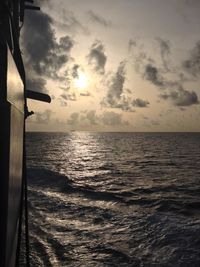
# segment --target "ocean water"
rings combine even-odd
[[[196,133],[104,133],[72,132],[70,133],[27,133],[28,184],[30,240],[30,253],[31,266],[51,266],[55,267],[64,266],[76,267],[139,266],[151,267],[158,266],[170,266],[191,267],[200,266],[200,134]]]

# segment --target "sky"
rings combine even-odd
[[[33,110],[35,114],[27,119],[27,131],[106,131],[161,132],[200,132],[200,7],[200,0],[66,0],[47,0],[34,2],[41,7],[41,11],[27,11],[21,37],[22,52],[26,68],[27,88],[33,90],[48,93],[52,99],[51,104],[37,102],[32,100],[28,100],[29,110]]]

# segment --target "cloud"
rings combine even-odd
[[[53,27],[53,19],[48,15],[41,11],[42,12],[30,12],[26,14],[25,20],[25,24],[23,32],[23,46],[25,57],[25,64],[31,73],[31,76],[35,75],[39,75],[54,79],[59,79],[58,71],[69,61],[70,57],[69,53],[74,43],[70,36],[63,36],[57,41]]]
[[[102,121],[104,125],[111,126],[127,125],[130,124],[126,121],[123,121],[122,116],[122,114],[119,114],[112,111],[106,111],[108,112],[104,112],[101,118]]]
[[[124,121],[122,116],[123,115],[112,111],[106,111],[102,113],[104,114],[97,115],[95,110],[90,110],[86,112],[85,117],[90,124],[91,125],[99,125],[112,126],[129,125],[128,121]]]
[[[77,64],[75,64],[72,69],[72,77],[74,78],[78,78],[79,77],[78,73],[78,69],[81,67]]]
[[[156,120],[151,120],[151,124],[155,126],[159,126],[160,124],[160,122]]]
[[[200,74],[200,41],[198,41],[195,46],[192,50],[190,54],[190,55],[189,59],[185,60],[183,63],[184,70],[185,70],[190,74],[194,76],[199,76]]]
[[[163,87],[164,85],[163,79],[158,70],[157,67],[156,67],[151,64],[147,64],[145,67],[144,73],[143,77],[147,80],[154,84],[155,85],[159,87]]]
[[[66,107],[68,105],[67,101],[61,98],[58,98],[58,99],[60,103],[61,108],[62,107]]]
[[[158,42],[160,46],[161,54],[161,58],[165,69],[169,71],[168,63],[169,59],[168,57],[171,51],[170,50],[170,42],[167,40],[162,39],[162,38],[159,37],[155,39],[158,41]]]
[[[122,114],[117,113],[112,111],[106,111],[99,115],[98,116],[95,110],[86,110],[84,111],[79,112],[81,113],[75,112],[71,114],[69,120],[68,118],[67,124],[74,127],[82,127],[101,126],[125,126],[129,125],[129,122],[124,120],[123,119]]]
[[[179,75],[177,80],[173,79],[167,79],[162,75],[163,71],[162,69],[158,69],[155,65],[155,62],[154,65],[148,62],[148,64],[144,66],[143,78],[150,82],[160,89],[173,89],[179,87],[181,84],[183,77],[181,74]],[[172,73],[170,74],[175,74],[173,73]]]
[[[88,92],[83,92],[85,93],[80,93],[80,97],[81,96],[87,97],[92,95]]]
[[[59,100],[60,104],[62,107],[66,107],[69,100],[70,101],[77,101],[77,98],[75,93],[71,92],[72,93],[68,92],[63,92],[58,99],[58,102]]]
[[[91,110],[86,113],[86,117],[92,126],[93,125],[97,125],[98,123],[98,117],[96,115],[96,111],[95,110]]]
[[[32,122],[40,124],[48,124],[51,119],[52,114],[53,112],[51,110],[47,109],[43,112],[35,112],[34,115],[34,120]]]
[[[143,120],[149,120],[149,118],[148,117],[143,115],[143,117],[142,115]]]
[[[45,88],[46,84],[46,80],[42,78],[38,77],[39,78],[32,78],[27,77],[26,82],[27,89],[30,90],[40,92],[46,93],[47,91],[46,86]]]
[[[58,27],[59,30],[63,32],[69,32],[72,34],[78,33],[82,33],[86,35],[89,35],[90,33],[89,29],[82,24],[74,15],[74,13],[70,11],[63,8],[61,11],[59,8],[59,17],[56,16],[56,18],[54,22],[56,27]],[[55,11],[56,8],[57,7],[53,7]]]
[[[123,120],[122,116],[123,115],[112,111],[106,111],[102,113],[104,114],[98,115],[97,115],[95,110],[90,110],[85,113],[85,117],[81,118],[84,120],[89,122],[91,126],[92,125],[98,125],[113,126],[126,125],[130,124],[128,122]]]
[[[89,17],[92,21],[97,23],[105,27],[110,27],[112,25],[110,21],[108,21],[102,17],[98,15],[91,10],[88,12]]]
[[[132,108],[135,106],[140,107],[144,107],[148,105],[150,103],[147,101],[143,101],[145,100],[139,99],[133,100],[131,96],[132,92],[132,91],[126,88],[125,89],[126,71],[125,69],[126,65],[126,61],[121,61],[116,72],[113,76],[112,78],[107,85],[108,86],[108,90],[106,95],[101,102],[102,107],[116,108],[120,109],[124,111],[134,112],[136,111]]]
[[[166,92],[162,93],[159,97],[164,100],[171,100],[172,104],[176,106],[189,106],[200,103],[199,102],[197,94],[193,91],[186,90],[183,86],[183,82],[186,80],[182,73],[176,73],[176,77],[178,74],[178,79],[172,78],[174,75],[174,71],[169,69],[168,66],[164,66],[165,70],[157,68],[156,63],[152,63],[148,62],[146,54],[144,53],[145,57],[140,60],[138,72],[141,73],[143,78],[149,81],[153,84],[160,89]],[[200,70],[200,60],[198,62],[198,55],[200,59],[200,43],[198,43],[192,52],[190,60],[186,61],[184,66],[195,76]],[[165,60],[170,52],[170,47],[168,42],[161,39],[156,39],[159,41],[161,49],[161,56],[165,62]],[[168,68],[168,76],[168,80],[164,74],[166,71],[166,67]],[[133,101],[133,106],[138,103]],[[167,65],[167,59],[166,62]]]
[[[135,107],[138,107],[143,108],[148,107],[148,106],[150,103],[148,101],[140,99],[141,98],[138,98],[132,101],[132,105]]]
[[[179,87],[179,88],[175,90],[168,93],[162,94],[160,96],[161,98],[166,100],[169,99],[172,101],[175,106],[190,106],[195,104],[199,104],[199,102],[198,97],[196,93],[192,91],[193,92],[188,91],[181,87]]]
[[[135,48],[136,46],[137,45],[135,40],[130,39],[128,45],[128,51],[130,52],[134,46]]]
[[[60,33],[61,32],[68,32],[74,35],[76,33],[90,34],[89,30],[76,18],[73,12],[66,9],[64,4],[60,5],[59,6],[58,1],[52,0],[42,0],[44,1],[38,0],[34,0],[34,3],[39,6],[45,8],[41,8],[49,11],[48,12],[48,13],[52,12],[54,19],[54,24]]]
[[[166,71],[172,73],[172,70],[171,70],[168,65],[170,52],[171,54],[170,42],[159,37],[156,39],[159,45],[161,58],[162,60],[162,64],[159,68],[155,59],[151,58],[146,52],[147,51],[143,51],[143,45],[140,45],[138,53],[135,56],[134,65],[136,72],[140,74],[142,78],[150,82],[156,86],[162,89],[168,87],[169,85],[172,86],[172,82],[167,80],[164,75]],[[173,69],[173,73],[174,75],[174,71]]]
[[[75,93],[64,93],[60,95],[60,97],[67,101],[67,100],[70,101],[76,101],[77,100],[76,97]]]
[[[73,125],[73,126],[78,124],[79,122],[79,113],[77,112],[75,112],[70,115],[70,119],[67,120],[67,124],[72,125]]]
[[[114,76],[113,76],[109,85],[108,84],[109,88],[106,96],[102,102],[102,105],[105,106],[115,108],[120,104],[121,97],[123,92],[125,80],[125,65],[126,65],[125,61],[122,61],[118,67],[117,71]]]
[[[88,56],[87,57],[89,64],[91,64],[93,66],[94,70],[100,73],[100,74],[104,74],[105,70],[106,60],[107,62],[107,56],[105,54],[105,50],[104,46],[101,41],[97,40],[96,40],[93,45],[92,45]]]
[[[200,5],[200,4],[199,0],[184,0],[184,1],[187,5],[192,7],[195,8],[195,7]]]

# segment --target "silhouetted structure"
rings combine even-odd
[[[25,72],[19,45],[19,41],[20,29],[24,19],[24,11],[26,8],[33,9],[40,9],[31,5],[26,5],[25,2],[33,3],[33,0],[1,0],[0,7],[0,267],[11,267],[15,266],[16,262],[19,226],[22,206],[22,194],[25,175],[24,130],[25,132],[25,117],[29,115],[26,103],[26,98],[29,97],[33,99],[50,102],[49,96],[42,94],[26,90],[26,85]]]

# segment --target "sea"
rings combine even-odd
[[[58,267],[62,266],[79,267],[200,267],[200,133],[112,133],[78,132],[74,131],[69,133],[51,133],[27,132],[26,137],[26,143],[28,186],[29,224],[30,254],[30,265],[34,267],[43,266]]]

